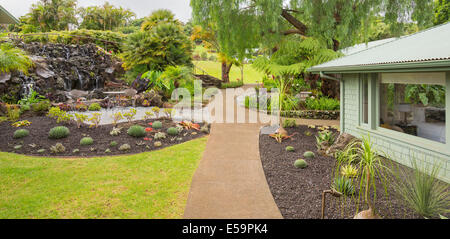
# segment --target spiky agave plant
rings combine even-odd
[[[27,74],[28,73],[28,69],[32,66],[32,62],[30,58],[26,54],[23,50],[16,48],[12,45],[8,43],[0,44],[0,74],[7,73],[14,71],[19,71],[23,72]]]

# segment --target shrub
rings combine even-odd
[[[138,138],[143,137],[146,135],[145,128],[141,126],[138,125],[134,125],[130,127],[127,132],[130,136]]]
[[[136,109],[132,108],[131,108],[129,112],[123,114],[123,115],[127,120],[130,124],[132,122],[137,112]]]
[[[293,128],[297,126],[296,121],[293,119],[285,119],[283,122],[283,128]]]
[[[49,138],[54,139],[59,139],[68,137],[70,133],[70,130],[66,127],[62,126],[58,126],[53,128],[49,131]]]
[[[332,187],[332,189],[333,189],[338,192],[341,193],[346,196],[350,196],[354,194],[355,191],[352,180],[348,178],[344,177],[336,177],[334,180]]]
[[[290,146],[287,146],[285,150],[289,152],[294,152],[295,151],[294,147]]]
[[[178,133],[179,133],[177,128],[173,127],[171,127],[167,129],[167,134],[171,135],[172,136],[178,135]]]
[[[294,166],[297,168],[302,168],[302,169],[307,167],[308,165],[306,161],[302,159],[299,159],[295,161]]]
[[[9,120],[13,122],[18,120],[20,116],[20,109],[18,107],[10,105],[7,105],[7,116]]]
[[[121,112],[116,112],[118,113],[114,113],[112,116],[113,121],[113,125],[116,126],[118,122],[124,118]]]
[[[81,128],[82,124],[88,119],[88,116],[87,115],[75,113],[75,120],[77,124],[77,127],[80,128]]]
[[[418,165],[415,159],[410,162],[414,171],[412,174],[405,170],[399,170],[399,172],[394,172],[395,177],[394,184],[395,190],[407,206],[422,216],[429,218],[444,214],[449,212],[450,204],[450,192],[448,184],[440,181],[436,178],[441,169],[441,165],[435,164],[430,168],[427,164]]]
[[[85,146],[91,145],[95,142],[94,141],[91,137],[85,137],[80,140],[80,145]]]
[[[91,122],[90,128],[95,127],[96,129],[99,125],[101,120],[101,113],[93,113],[91,118],[89,118],[89,122]]]
[[[29,135],[29,131],[25,129],[18,129],[20,130],[16,130],[14,133],[13,138],[18,139],[23,138]]]
[[[89,111],[100,111],[101,109],[101,107],[99,103],[91,103],[93,104],[89,105]]]
[[[305,105],[308,110],[339,110],[340,108],[340,101],[332,98],[322,97],[320,98],[307,98],[305,102]]]
[[[127,151],[131,149],[131,146],[128,144],[124,144],[120,146],[119,149],[121,151]]]
[[[27,73],[29,69],[33,64],[30,58],[25,51],[15,47],[9,43],[0,44],[0,73],[6,73],[14,71],[21,71]]]
[[[51,154],[52,153],[54,154],[61,153],[65,152],[66,149],[61,143],[57,143],[56,145],[50,147]]]
[[[162,122],[160,121],[155,121],[154,123],[153,121],[152,127],[155,129],[160,129],[164,126],[162,126]]]
[[[237,81],[233,81],[226,83],[222,83],[220,87],[222,89],[233,88],[237,88],[243,86],[244,82],[239,80]]]
[[[163,139],[167,138],[166,137],[165,133],[159,132],[155,134],[154,137],[155,140]]]
[[[110,142],[110,146],[113,147],[115,147],[119,144],[115,141],[111,141],[113,142]]]
[[[33,104],[31,108],[33,112],[34,112],[39,115],[43,115],[48,111],[51,106],[50,102],[47,100],[46,100]]]
[[[63,110],[62,110],[58,107],[51,107],[47,115],[49,117],[57,120],[57,123],[61,123],[70,121],[73,117],[72,115],[67,114],[67,112]]]
[[[306,152],[305,152],[303,156],[308,159],[310,159],[315,158],[315,154],[313,152],[309,151],[308,151]]]
[[[316,135],[316,145],[318,149],[318,150],[322,150],[329,146],[330,146],[334,143],[335,139],[335,138],[334,134],[330,131],[326,130],[324,130],[320,132],[319,132],[317,137]]]

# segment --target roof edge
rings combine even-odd
[[[19,20],[15,17],[8,11],[3,7],[0,5],[0,10],[1,10],[7,14],[15,23],[16,24],[20,23],[19,22]]]
[[[450,70],[450,60],[441,60],[437,61],[412,62],[404,63],[385,64],[363,65],[351,65],[332,67],[312,67],[306,70],[307,72],[316,73],[321,73],[319,72],[328,73],[340,73],[363,72],[374,72],[391,71],[389,72],[398,71],[429,71],[436,68],[442,69],[446,69]]]

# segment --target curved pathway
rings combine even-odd
[[[259,154],[259,133],[263,123],[212,123],[211,131],[203,157],[193,177],[191,186],[183,218],[194,219],[214,218],[223,219],[247,219],[251,218],[264,219],[279,219],[283,218],[273,198],[266,180]],[[242,110],[246,112],[245,122],[248,122],[249,115],[248,110],[235,103],[233,97],[226,97],[226,93],[223,89],[221,92],[226,103],[232,107],[223,106],[223,115],[231,115],[238,110]],[[339,121],[296,120],[301,124],[332,125],[339,125]],[[267,119],[260,119],[264,122],[268,122]],[[244,86],[245,89],[253,86]],[[265,114],[263,117],[272,117]]]

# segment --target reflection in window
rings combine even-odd
[[[403,79],[397,79],[390,77],[386,77],[381,79],[380,90],[380,126],[389,129],[427,139],[443,143],[446,141],[445,132],[445,85],[444,87],[445,77],[442,81],[420,80],[415,80],[407,81]]]

